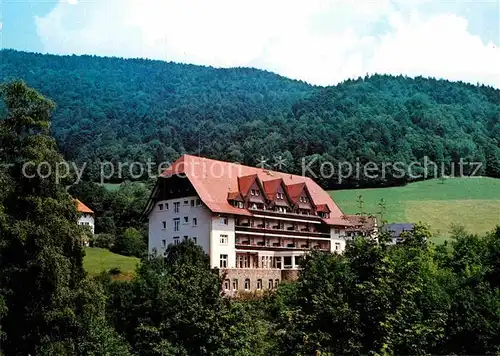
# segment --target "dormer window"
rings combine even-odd
[[[259,190],[257,189],[251,189],[251,196],[259,196],[260,194]]]
[[[162,211],[164,209],[164,205],[165,204],[161,203],[159,204],[158,205],[158,210]]]

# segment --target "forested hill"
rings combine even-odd
[[[54,113],[53,129],[60,147],[68,160],[145,160],[149,158],[158,162],[177,158],[182,152],[194,153],[201,149],[201,155],[222,159],[234,160],[253,165],[263,156],[272,164],[274,157],[281,156],[285,159],[284,170],[300,173],[302,159],[316,159],[313,168],[325,160],[337,162],[410,162],[427,156],[438,163],[444,162],[447,167],[460,159],[483,162],[481,173],[500,178],[500,91],[487,87],[431,79],[398,77],[379,75],[347,81],[334,87],[320,88],[255,69],[221,69],[148,60],[108,58],[89,56],[64,56],[44,55],[5,50],[1,54],[1,80],[20,78],[55,101],[58,107]],[[360,176],[342,181],[349,186],[403,183],[405,179],[396,179],[389,170],[387,175],[376,179]],[[334,177],[319,181],[326,187],[335,186],[338,179]]]
[[[451,173],[454,164],[455,174],[459,173],[460,158],[465,162],[481,162],[482,169],[475,173],[500,178],[500,90],[492,88],[442,80],[376,75],[366,79],[349,80],[337,86],[326,88],[309,99],[299,100],[292,108],[294,120],[306,137],[307,150],[294,153],[299,156],[322,152],[322,160],[342,160],[378,163],[379,168],[383,162],[423,162],[423,157],[438,164],[439,175],[442,162],[446,174]],[[464,174],[472,174],[473,165],[464,165]],[[393,178],[388,181],[380,180],[376,183],[395,183]],[[366,179],[364,183],[369,184],[371,179]],[[356,184],[356,178],[349,183]],[[311,126],[314,130],[305,130]]]
[[[21,78],[58,104],[53,119],[53,130],[61,149],[68,159],[86,159],[91,158],[133,160],[149,157],[156,159],[174,159],[179,153],[198,151],[198,130],[201,134],[202,154],[219,155],[226,150],[242,124],[261,119],[265,121],[289,111],[293,103],[316,90],[306,83],[292,80],[269,72],[247,68],[224,69],[140,59],[107,58],[92,56],[66,56],[46,55],[7,50],[1,51],[0,71],[2,80]]]

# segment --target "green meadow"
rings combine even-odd
[[[132,276],[139,261],[139,259],[134,257],[128,257],[113,253],[107,249],[87,247],[85,250],[86,255],[84,259],[84,269],[90,274],[96,275],[104,271],[108,272],[113,269],[118,269],[120,273],[116,275],[126,279]]]
[[[477,177],[470,178],[449,178],[442,181],[436,179],[412,183],[402,187],[343,190],[329,191],[329,193],[345,214],[355,214],[360,212],[358,197],[362,196],[364,212],[374,214],[380,219],[380,209],[379,205],[382,198],[385,202],[385,209],[384,220],[391,222],[423,222],[430,225],[436,239],[441,240],[449,236],[451,224],[461,224],[470,232],[480,234],[492,230],[496,225],[500,225],[500,179]]]

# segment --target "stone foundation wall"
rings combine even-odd
[[[281,280],[284,281],[294,281],[298,279],[299,275],[299,270],[293,270],[287,269],[289,270],[281,270]]]
[[[238,268],[233,269],[225,269],[220,271],[221,275],[225,274],[224,283],[223,288],[226,294],[232,295],[236,292],[264,290],[275,289],[283,281],[294,281],[298,279],[299,275],[299,270],[287,269],[280,270],[282,269]],[[245,281],[249,279],[249,289],[245,288]],[[237,290],[234,289],[234,284],[235,280],[237,285]],[[261,282],[260,289],[258,285],[260,280]]]
[[[244,291],[267,290],[276,288],[279,283],[281,283],[281,269],[243,269],[229,269],[221,270],[221,274],[224,275],[225,282],[229,281],[229,289],[225,291],[235,292],[232,281],[237,280],[238,291]],[[249,280],[250,284],[250,289],[245,288],[245,280]],[[258,281],[261,280],[261,288],[258,288]],[[272,281],[272,287],[270,288],[270,281]]]

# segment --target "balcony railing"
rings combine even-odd
[[[271,217],[295,218],[299,219],[303,219],[321,222],[323,218],[321,216],[317,215],[306,214],[302,214],[290,212],[281,212],[273,210],[256,208],[249,207],[248,210],[253,212],[254,213],[265,214],[270,216]]]
[[[324,250],[328,250],[329,246],[325,245],[309,244],[310,245],[304,244],[286,244],[279,243],[267,244],[259,242],[255,243],[256,242],[249,242],[248,240],[240,241],[236,240],[235,245],[237,248],[264,249],[292,250],[308,250],[315,249]]]
[[[296,235],[303,236],[326,238],[330,238],[330,232],[323,232],[309,228],[304,227],[299,229],[300,228],[289,227],[285,228],[278,225],[271,225],[267,227],[263,224],[257,224],[251,227],[250,224],[242,224],[240,223],[235,226],[237,230],[249,232],[257,232],[278,233],[283,235],[292,236]]]

